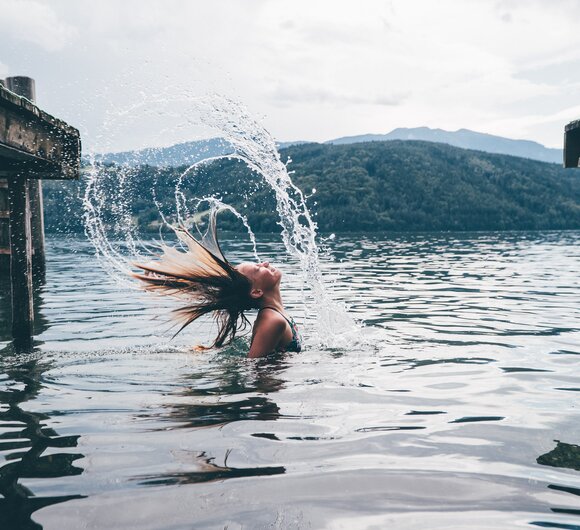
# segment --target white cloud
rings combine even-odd
[[[393,106],[400,104],[405,99],[406,95],[401,93],[397,94],[382,93],[378,92],[372,93],[343,92],[326,86],[312,86],[301,84],[278,84],[268,93],[274,103],[284,106],[288,105],[319,104],[344,105],[343,104]]]
[[[454,129],[463,127],[506,136],[527,137],[553,146],[561,142],[561,136],[551,119],[576,108],[580,66],[580,35],[575,22],[580,16],[580,3],[575,0],[391,0],[366,0],[360,4],[350,0],[223,0],[219,2],[180,0],[35,0],[0,0],[0,61],[37,77],[39,98],[53,113],[84,129],[87,146],[95,137],[111,134],[101,126],[106,101],[122,106],[141,91],[147,94],[169,88],[175,92],[221,91],[243,100],[254,113],[263,115],[276,138],[315,140],[422,125]],[[143,128],[123,137],[122,149],[146,144],[149,139]],[[173,128],[166,119],[164,141],[187,140],[188,130]],[[26,55],[15,45],[5,46],[7,32],[15,43],[25,38],[41,47],[28,46]],[[65,46],[75,37],[75,46]]]
[[[77,36],[77,30],[61,21],[51,7],[47,3],[31,0],[0,0],[0,32],[9,35],[14,39],[33,43],[51,52],[60,50]]]

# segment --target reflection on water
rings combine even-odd
[[[191,484],[195,483],[208,482],[235,478],[266,476],[283,474],[286,469],[282,466],[273,467],[237,468],[227,466],[227,458],[231,450],[224,456],[224,465],[220,466],[214,463],[214,457],[209,457],[203,452],[190,458],[194,461],[190,465],[197,466],[200,470],[186,472],[138,477],[141,485],[148,485],[152,486],[163,485]]]
[[[537,461],[539,464],[556,467],[569,468],[580,472],[580,446],[561,442],[556,439],[557,446],[551,451],[538,457]]]
[[[10,276],[2,271],[0,278],[0,344],[10,341],[12,336],[11,331],[11,322],[12,314],[10,284]],[[42,274],[33,285],[33,298],[34,322],[33,331],[34,335],[40,335],[47,329],[49,324],[44,314],[41,310],[43,303],[43,293],[46,288],[45,279]]]
[[[252,420],[275,421],[281,416],[279,407],[268,395],[283,388],[284,381],[276,376],[287,367],[283,360],[283,354],[279,354],[275,359],[262,359],[245,371],[240,368],[240,360],[236,359],[232,362],[226,363],[220,371],[210,377],[190,374],[181,379],[181,389],[175,393],[173,402],[160,414],[156,410],[155,415],[159,421],[167,420],[179,428],[187,428],[220,425],[236,421]]]
[[[580,529],[580,427],[577,404],[580,331],[580,232],[501,234],[422,234],[381,237],[338,237],[333,243],[336,260],[322,263],[327,278],[334,279],[334,292],[364,324],[360,341],[347,349],[321,350],[305,328],[306,351],[256,362],[246,359],[247,338],[220,352],[193,352],[190,346],[206,342],[213,332],[210,322],[201,323],[172,342],[165,323],[152,319],[171,303],[118,289],[95,267],[89,244],[50,238],[47,283],[39,293],[39,315],[44,321],[35,353],[25,357],[13,354],[3,329],[0,386],[0,527],[45,528],[386,528],[490,528],[531,527]],[[290,262],[283,262],[288,309],[300,321],[300,291]],[[236,261],[251,258],[251,249],[238,241],[229,241],[226,248]],[[279,243],[261,241],[260,255],[276,257]],[[5,319],[7,298],[0,293],[0,315]]]
[[[73,464],[75,460],[82,458],[82,454],[71,454],[59,450],[76,447],[79,436],[59,436],[53,429],[46,427],[47,415],[26,411],[25,403],[37,399],[41,386],[40,380],[43,372],[47,367],[35,361],[29,361],[6,371],[1,381],[0,400],[2,407],[0,414],[0,453],[5,461],[0,470],[0,522],[2,528],[42,528],[31,520],[32,512],[42,508],[74,499],[82,498],[82,495],[51,495],[35,496],[34,492],[22,483],[24,479],[58,478],[82,474],[83,470]]]

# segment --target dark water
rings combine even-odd
[[[118,286],[102,273],[87,242],[49,239],[48,282],[38,296],[38,348],[32,355],[15,356],[7,340],[7,295],[0,297],[0,495],[0,528],[137,528],[141,529],[238,528],[545,528],[580,529],[580,376],[580,232],[462,234],[338,238],[333,244],[336,261],[323,263],[328,277],[337,280],[333,290],[365,324],[359,342],[344,348],[323,349],[305,329],[307,347],[305,352],[257,362],[244,359],[244,340],[225,351],[197,353],[188,349],[211,335],[209,324],[199,325],[170,343],[166,320],[151,318],[161,312],[161,302]],[[286,299],[293,315],[300,321],[299,292],[291,263],[281,263],[287,279]],[[233,258],[249,258],[249,248],[231,240],[227,246]],[[265,241],[260,249],[271,258],[282,255],[280,245]]]

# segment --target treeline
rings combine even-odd
[[[392,141],[341,145],[306,144],[294,146],[281,150],[282,159],[291,158],[292,180],[309,196],[308,203],[322,232],[349,231],[499,230],[558,229],[580,229],[580,171],[562,169],[557,165],[508,156],[461,149],[443,144],[415,141]],[[212,194],[221,197],[247,216],[254,231],[277,231],[277,217],[273,192],[241,162],[227,160],[214,163],[186,177],[183,188],[186,200]],[[132,172],[120,199],[128,202],[134,221],[142,230],[158,230],[159,213],[152,200],[151,188],[155,188],[156,199],[169,217],[175,210],[174,187],[185,168],[160,168],[142,166],[125,170]],[[79,196],[84,183],[44,182],[46,231],[82,231],[82,205]],[[237,229],[241,225],[234,217],[223,216],[220,220],[222,229]],[[107,169],[112,188],[116,181],[119,168],[112,166]]]

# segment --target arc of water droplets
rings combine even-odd
[[[282,228],[282,237],[285,246],[290,255],[300,261],[302,269],[310,280],[319,283],[321,279],[320,275],[318,249],[316,242],[316,226],[307,207],[303,193],[291,180],[285,164],[281,160],[275,142],[267,131],[239,104],[225,97],[213,98],[203,103],[209,107],[209,112],[202,113],[201,118],[206,125],[219,131],[221,136],[232,145],[235,154],[226,156],[241,160],[252,170],[262,176],[275,192],[277,210],[279,217],[278,223]]]
[[[350,335],[358,329],[343,306],[332,300],[325,287],[321,273],[319,259],[319,251],[316,241],[316,226],[307,207],[303,193],[292,181],[285,165],[281,160],[275,143],[269,132],[255,120],[243,106],[227,97],[219,96],[204,100],[202,104],[206,106],[208,111],[201,113],[201,119],[209,127],[218,131],[222,137],[232,145],[235,154],[228,157],[242,160],[250,169],[262,176],[275,192],[277,210],[279,217],[278,223],[282,229],[282,239],[288,253],[299,261],[303,279],[311,290],[310,304],[306,300],[307,316],[308,320],[314,318],[316,325],[316,337],[324,344],[343,345],[351,339],[341,341],[340,336]]]
[[[352,339],[339,340],[341,336],[352,335],[358,328],[343,306],[333,301],[326,290],[320,269],[319,250],[316,240],[316,225],[307,207],[303,193],[292,181],[285,165],[280,158],[275,142],[266,129],[261,126],[242,105],[231,99],[221,96],[213,96],[190,98],[187,103],[194,103],[198,121],[211,129],[232,146],[234,153],[203,160],[192,165],[179,177],[175,190],[177,221],[186,225],[190,215],[182,189],[186,176],[194,173],[202,164],[221,159],[238,159],[263,178],[275,193],[278,222],[282,229],[282,239],[288,254],[299,262],[303,282],[310,290],[308,298],[304,300],[307,320],[315,323],[314,336],[323,344],[342,347]],[[131,267],[126,258],[108,236],[108,227],[103,217],[105,208],[112,207],[102,185],[99,167],[92,166],[84,199],[86,232],[95,245],[98,255],[105,260],[110,270],[115,269],[124,277]],[[119,184],[115,195],[121,227],[118,220],[114,228],[123,232],[124,242],[133,256],[138,256],[143,245],[133,231],[124,195],[131,168],[119,168]],[[213,208],[225,208],[241,219],[249,234],[257,257],[255,238],[246,218],[232,207],[215,197],[205,197],[197,199],[196,206],[206,202]],[[154,197],[154,201],[165,223],[170,224],[163,215],[160,205]],[[168,103],[167,98],[162,97],[157,100],[162,103]],[[191,116],[185,120],[191,122]]]

